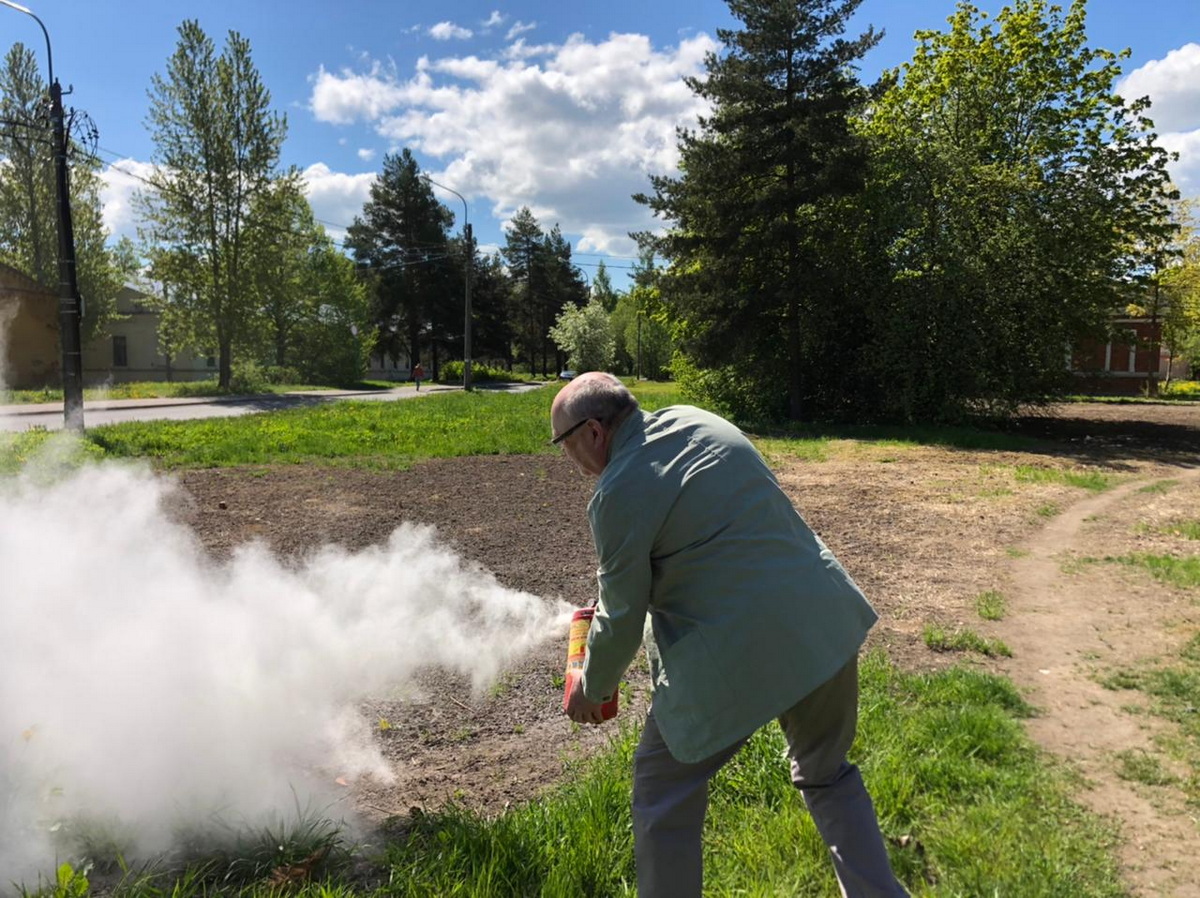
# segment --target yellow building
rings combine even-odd
[[[0,262],[0,386],[17,389],[33,389],[61,386],[60,368],[61,354],[58,337],[58,305],[56,295],[16,269]]]

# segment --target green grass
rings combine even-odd
[[[1113,856],[1114,831],[1069,800],[1074,783],[1044,760],[1024,733],[1021,720],[1032,712],[1007,680],[958,667],[934,674],[905,674],[877,652],[862,662],[859,736],[851,757],[860,766],[873,797],[895,870],[914,896],[992,896],[1114,898],[1123,894]],[[510,898],[514,896],[634,898],[634,872],[629,805],[631,759],[638,732],[625,719],[610,750],[569,768],[561,785],[538,800],[491,817],[457,807],[393,820],[383,835],[362,848],[355,879],[335,868],[303,894],[333,898]],[[705,839],[706,896],[797,895],[834,897],[838,894],[828,854],[788,776],[777,726],[762,729],[713,782]],[[338,830],[310,824],[296,834],[274,833],[273,845],[256,833],[242,841],[244,855],[193,859],[190,871],[160,868],[135,876],[118,894],[126,898],[192,898],[225,892],[223,884],[238,885],[238,895],[278,895],[260,876],[274,860],[327,844],[343,858],[347,849]],[[254,886],[241,887],[252,870]],[[45,898],[63,894],[47,886]]]
[[[1200,520],[1192,519],[1177,521],[1159,528],[1160,532],[1185,538],[1191,540],[1200,540]]]
[[[1011,649],[1001,640],[984,638],[970,629],[948,630],[940,626],[930,624],[923,629],[923,640],[931,650],[941,652],[972,652],[991,657],[1012,657]]]
[[[1021,483],[1066,485],[1096,492],[1104,491],[1112,486],[1113,477],[1094,471],[1084,471],[1028,465],[1019,465],[1014,468],[1015,479]]]
[[[1200,588],[1200,556],[1177,557],[1170,555],[1159,555],[1144,553],[1136,553],[1128,555],[1106,558],[1105,560],[1119,563],[1124,565],[1145,569],[1156,579],[1174,586],[1189,589]]]
[[[1176,480],[1167,479],[1154,482],[1138,489],[1138,493],[1164,494],[1180,482]]]
[[[88,429],[83,440],[91,457],[149,458],[162,467],[214,467],[250,464],[317,464],[403,470],[419,459],[473,455],[557,453],[549,444],[549,406],[557,391],[554,387],[517,394],[485,391],[446,394],[396,402],[348,401],[262,414],[184,421],[130,422]],[[10,437],[0,436],[0,474],[17,470],[51,438],[49,431],[34,431]],[[652,410],[681,401],[673,384],[642,382],[632,386],[644,408]]]
[[[980,617],[985,620],[996,621],[1003,619],[1007,610],[1007,602],[1002,593],[993,590],[981,593],[975,597],[975,608]]]
[[[1192,807],[1200,807],[1200,714],[1196,713],[1200,705],[1200,632],[1196,632],[1169,663],[1147,663],[1107,672],[1099,681],[1105,688],[1141,691],[1151,699],[1149,712],[1172,722],[1178,727],[1178,736],[1162,737],[1158,740],[1181,767],[1193,772],[1180,783],[1186,799]],[[1156,757],[1134,758],[1122,762],[1125,778],[1154,785],[1168,783],[1149,783],[1150,779],[1170,777]],[[1177,780],[1170,778],[1169,783],[1174,784]]]
[[[1115,768],[1117,775],[1124,780],[1151,786],[1172,785],[1178,783],[1178,778],[1172,775],[1166,770],[1160,757],[1142,749],[1129,749],[1115,754],[1116,763]]]
[[[827,437],[793,438],[757,437],[753,442],[769,463],[774,464],[786,460],[792,461],[825,462],[831,455],[831,440]]]
[[[479,391],[395,402],[346,401],[265,414],[175,422],[167,421],[133,422],[90,429],[85,437],[99,445],[110,457],[149,457],[164,467],[311,463],[402,470],[419,458],[550,452],[548,414],[553,391],[539,390],[515,395]]]
[[[520,394],[488,392],[454,393],[402,402],[339,402],[315,407],[233,417],[180,421],[131,422],[88,429],[84,437],[90,457],[143,457],[165,468],[301,463],[402,470],[422,458],[547,452],[549,406],[557,388],[551,387]],[[1008,449],[1031,445],[1030,440],[999,433],[958,428],[831,427],[818,429],[798,427],[753,436],[767,456],[823,460],[833,440],[858,440],[896,451],[921,445]],[[37,431],[12,439],[0,438],[0,474],[17,471],[51,436]],[[626,381],[647,411],[688,401],[673,382]],[[192,390],[196,384],[158,385]]]

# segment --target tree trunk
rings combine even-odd
[[[231,383],[231,369],[232,363],[231,340],[227,337],[222,336],[219,340],[219,357],[218,366],[219,374],[218,387],[222,390],[229,390]]]

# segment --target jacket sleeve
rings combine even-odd
[[[583,691],[588,700],[598,702],[614,692],[641,645],[644,625],[650,602],[652,577],[651,556],[654,535],[644,501],[622,501],[620,494],[597,493],[589,507],[589,517],[598,558],[599,600],[588,637],[588,649],[583,671]]]

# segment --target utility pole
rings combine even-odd
[[[465,309],[464,332],[464,390],[470,391],[472,387],[472,315],[471,282],[474,258],[472,229],[470,223],[464,221],[464,234],[466,258],[465,275]]]
[[[38,23],[46,39],[48,76],[51,105],[52,145],[55,161],[57,204],[59,290],[59,321],[65,428],[82,434],[84,425],[81,329],[81,305],[78,293],[74,238],[70,204],[67,158],[67,139],[61,85],[53,74],[51,45],[48,32],[40,18],[27,8],[9,0],[0,0],[0,4],[30,16]]]
[[[465,293],[463,387],[465,391],[472,391],[471,361],[472,357],[472,317],[471,294],[471,275],[474,258],[471,226],[469,222],[467,201],[463,195],[452,189],[435,181],[425,174],[419,176],[432,185],[452,193],[462,201],[464,206]]]

